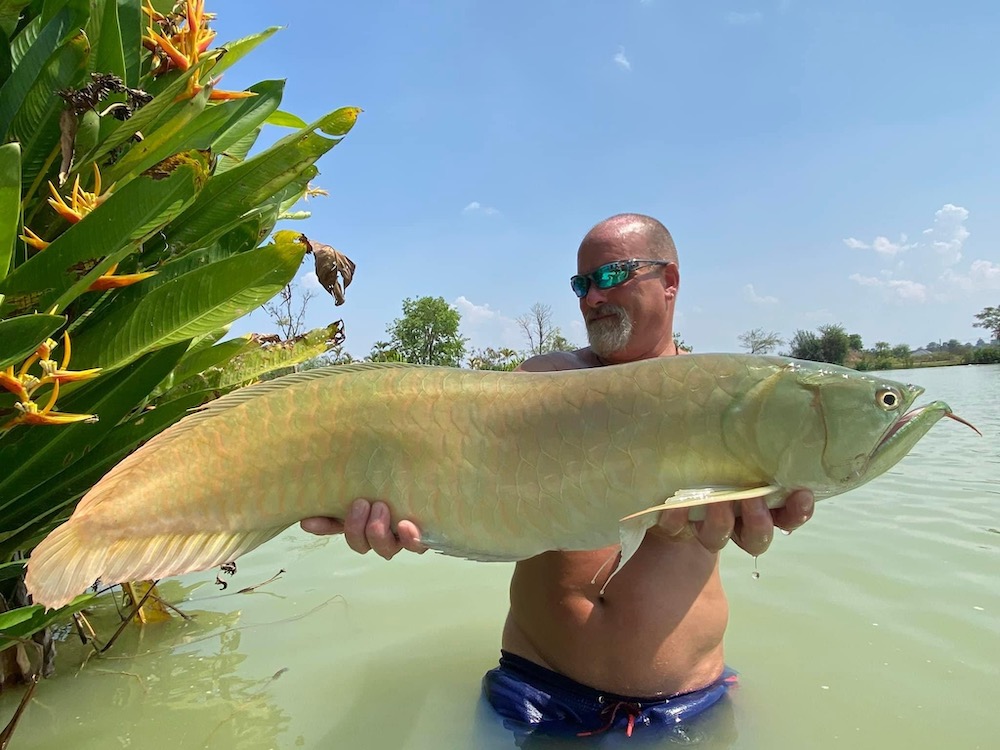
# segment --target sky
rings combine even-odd
[[[281,108],[310,121],[344,105],[364,109],[353,131],[321,160],[315,185],[330,192],[298,206],[312,211],[310,219],[285,225],[342,251],[358,265],[342,307],[318,288],[308,255],[296,282],[320,292],[308,307],[308,328],[344,320],[347,352],[362,359],[400,313],[403,298],[442,297],[458,309],[469,348],[528,346],[515,320],[541,302],[571,343],[586,345],[578,304],[569,287],[580,239],[596,222],[622,211],[648,213],[669,227],[678,248],[682,273],[674,328],[694,351],[740,351],[738,334],[757,327],[789,339],[798,330],[836,323],[861,336],[867,348],[879,341],[918,347],[932,341],[989,339],[973,318],[983,307],[1000,305],[1000,45],[1000,5],[993,0],[957,0],[949,6],[923,0],[553,0],[323,1],[208,0],[220,43],[279,26],[281,30],[225,73],[220,88],[239,88],[267,78],[287,81]],[[235,323],[231,334],[274,331],[266,315],[258,311]],[[261,147],[286,133],[274,127],[262,137]]]

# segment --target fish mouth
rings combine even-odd
[[[878,462],[887,462],[886,469],[903,457],[929,430],[939,420],[946,417],[967,426],[981,436],[981,432],[968,421],[954,413],[948,404],[942,401],[935,401],[905,413],[889,427],[873,450],[869,458],[869,465]]]

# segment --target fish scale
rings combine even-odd
[[[158,435],[120,462],[83,497],[72,516],[37,546],[28,563],[26,585],[37,603],[57,608],[99,579],[105,584],[165,577],[210,568],[245,554],[303,518],[317,515],[345,518],[356,497],[386,500],[396,521],[410,518],[420,527],[423,544],[442,553],[479,560],[520,560],[548,550],[598,549],[621,542],[623,566],[663,508],[699,506],[730,499],[737,490],[778,506],[793,487],[810,487],[819,499],[841,493],[872,478],[899,460],[948,408],[939,402],[915,416],[902,414],[922,390],[842,368],[775,357],[726,354],[692,354],[591,369],[537,373],[476,371],[400,364],[357,364],[307,371],[242,389],[210,403]],[[841,456],[870,456],[864,471],[843,469]],[[877,400],[886,387],[898,393],[897,408],[887,409]]]

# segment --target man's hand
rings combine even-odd
[[[721,550],[731,539],[744,550],[754,556],[762,554],[767,550],[773,538],[775,527],[790,532],[807,522],[812,516],[814,509],[814,498],[812,492],[805,490],[796,490],[789,495],[784,506],[774,510],[769,510],[761,497],[740,501],[740,517],[735,517],[734,503],[715,503],[706,506],[706,514],[703,520],[693,523],[688,521],[689,508],[684,508],[662,512],[659,525],[662,534],[678,540],[696,538],[705,547],[714,553]]]
[[[398,522],[397,535],[392,532],[389,508],[384,502],[371,503],[363,499],[358,499],[353,503],[346,519],[322,517],[314,517],[303,519],[299,525],[305,532],[321,535],[331,535],[343,533],[350,548],[363,555],[372,549],[380,556],[388,560],[404,549],[421,554],[428,549],[420,543],[420,531],[414,523],[405,520]]]

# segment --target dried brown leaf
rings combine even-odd
[[[73,164],[75,141],[79,121],[77,115],[70,107],[63,110],[60,116],[60,146],[62,158],[58,178],[58,186],[64,186]]]
[[[323,288],[334,297],[336,306],[342,305],[345,301],[345,291],[352,281],[356,266],[347,256],[328,245],[322,244],[305,238],[308,248],[307,252],[313,253],[315,264],[315,271],[318,279]]]

